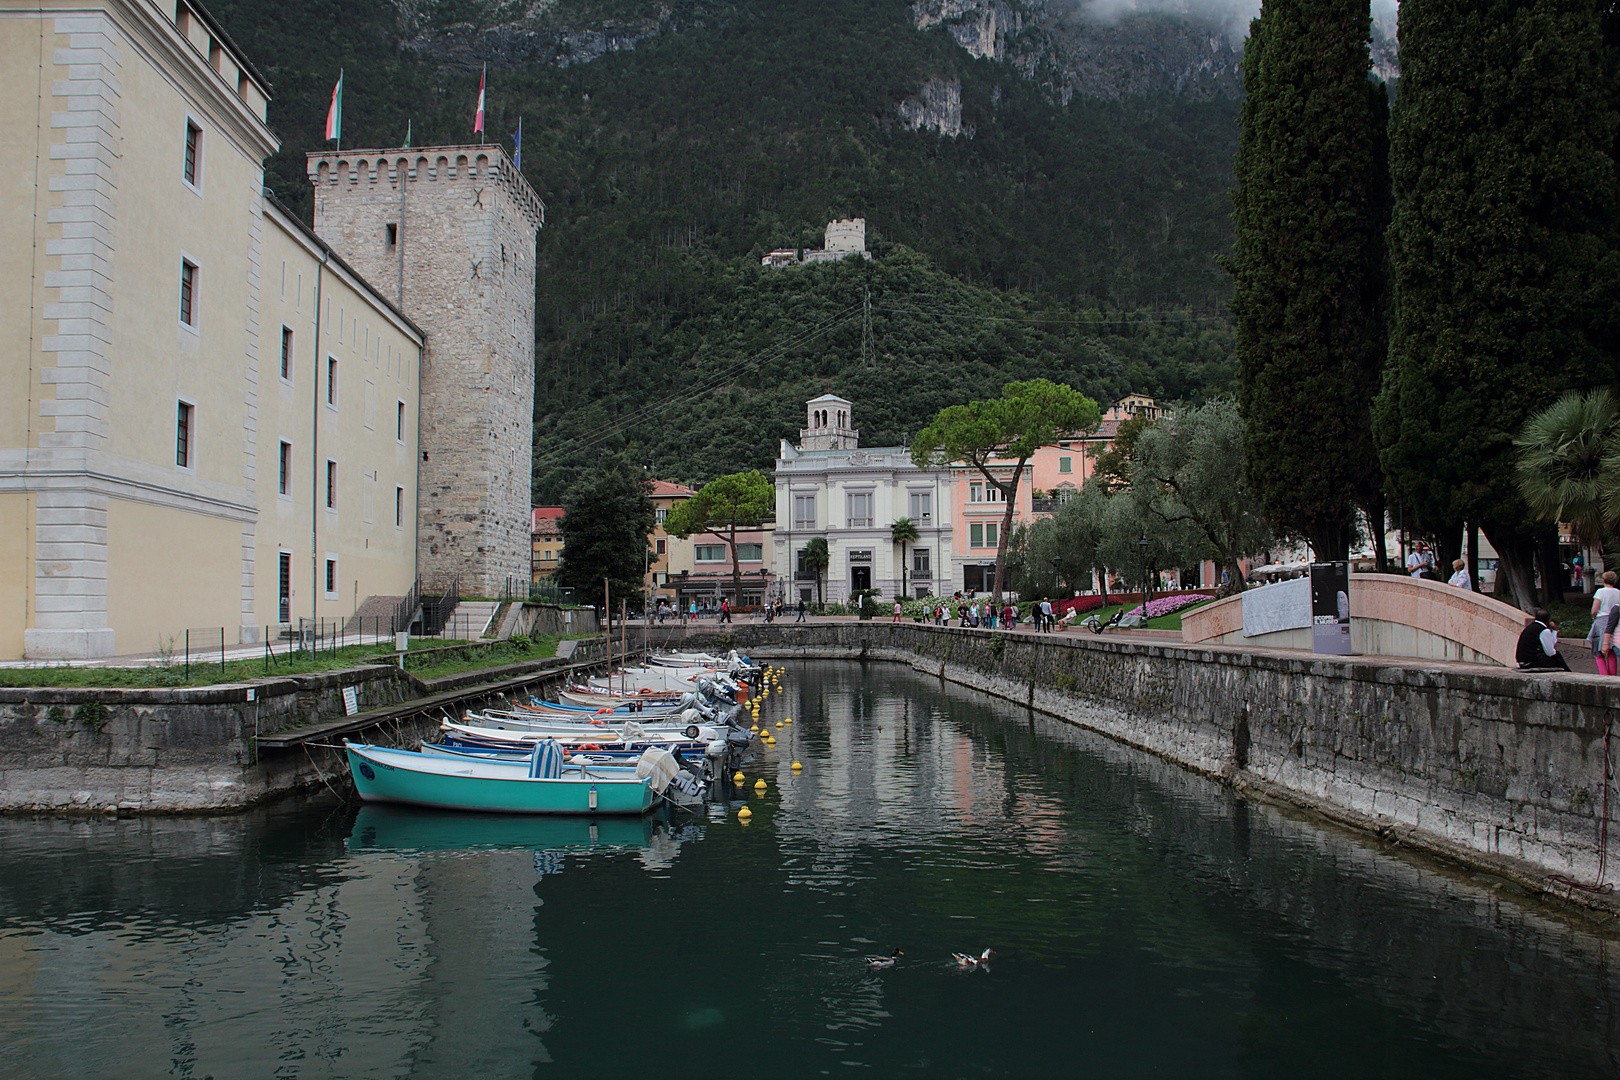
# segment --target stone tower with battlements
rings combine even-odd
[[[424,330],[426,338],[420,393],[417,543],[419,576],[426,591],[441,591],[457,578],[462,595],[498,596],[512,579],[527,583],[530,573],[530,502],[534,376],[535,249],[545,205],[497,144],[314,153],[308,156],[308,176],[314,186],[314,229],[346,261]]]

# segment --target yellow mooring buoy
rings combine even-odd
[[[755,790],[762,792],[766,790],[767,784],[763,778],[759,778],[754,785]]]
[[[797,771],[801,770],[802,766],[799,761],[796,760],[792,762],[791,768],[793,771]]]
[[[745,776],[739,769],[733,776],[734,784],[741,786],[745,780]]]
[[[740,822],[744,824],[747,824],[752,815],[751,811],[745,806],[739,810],[737,815]]]

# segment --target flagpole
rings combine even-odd
[[[335,141],[335,152],[341,153],[342,97],[344,74],[341,67],[339,78],[334,87],[333,93],[323,132],[324,138]]]

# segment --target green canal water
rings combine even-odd
[[[694,817],[597,823],[460,816],[310,801],[237,816],[136,820],[0,819],[0,1078],[245,1077],[1251,1077],[1440,1078],[1613,1076],[1617,1072],[1615,938],[1501,885],[1254,802],[1155,758],[892,665],[791,664],[764,717],[792,717],[769,760],[744,770],[769,782],[745,827],[731,805]],[[988,968],[960,972],[950,955],[994,949]],[[862,957],[904,950],[895,968],[869,972]]]

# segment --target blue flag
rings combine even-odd
[[[514,168],[521,172],[521,151],[522,129],[522,118],[520,117],[519,123],[516,131],[514,134],[514,153],[513,160]]]

